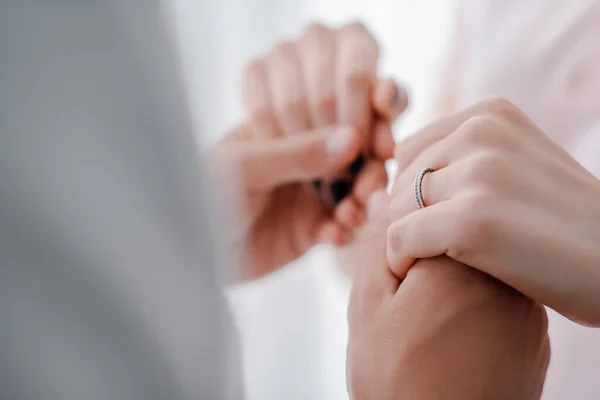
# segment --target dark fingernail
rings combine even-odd
[[[350,193],[351,189],[350,184],[346,181],[342,179],[336,179],[331,185],[331,191],[333,199],[334,204],[337,205]]]
[[[395,91],[395,94],[392,101],[392,107],[396,107],[400,105],[405,102],[407,94],[405,89],[401,87],[397,87]]]
[[[364,155],[360,154],[348,167],[347,170],[351,175],[355,176],[360,172],[364,165],[365,161]]]

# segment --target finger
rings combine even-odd
[[[398,220],[392,222],[387,231],[387,240],[386,257],[390,268],[399,279],[404,279],[408,271],[416,259],[433,257],[446,254],[451,244],[451,225],[456,222],[456,218],[451,211],[450,201],[435,204],[409,214]]]
[[[310,127],[318,128],[336,123],[335,97],[335,87],[334,83],[335,71],[335,49],[336,45],[334,32],[321,24],[312,24],[305,30],[298,41],[297,50],[301,63],[304,79],[304,86],[306,94]],[[329,184],[320,180],[313,181],[313,186],[324,202],[333,195],[329,189],[323,191],[323,186],[329,186]]]
[[[532,147],[546,150],[572,165],[573,160],[565,151],[548,140],[520,110],[509,102],[503,99],[489,99],[480,102],[460,112],[434,122],[416,134],[397,144],[395,148],[395,157],[398,164],[398,170],[402,171],[416,159],[425,149],[449,135],[470,119],[481,117],[489,122],[495,121],[509,127],[506,131],[518,131],[524,134],[519,137],[529,143]],[[537,134],[530,134],[530,132],[537,132]]]
[[[336,90],[336,105],[338,121],[340,123],[357,127],[363,138],[363,142],[366,148],[369,139],[368,135],[372,114],[371,100],[373,87],[376,79],[376,74],[378,54],[378,46],[374,38],[362,24],[354,23],[343,27],[337,33]]]
[[[461,166],[462,162],[450,166],[436,170],[425,175],[421,181],[421,194],[426,207],[435,204],[448,200],[464,185],[469,183],[464,181],[465,175]],[[389,215],[390,220],[394,221],[418,210],[418,206],[415,196],[416,189],[414,183],[402,186],[397,188],[390,204]]]
[[[353,195],[358,204],[365,205],[369,197],[376,191],[387,188],[388,178],[385,166],[382,162],[375,160],[370,160],[365,166],[358,176],[354,186]]]
[[[408,93],[404,87],[398,85],[393,79],[388,78],[377,81],[374,92],[373,101],[374,109],[380,117],[393,123],[406,109],[409,103]]]
[[[302,66],[310,120],[312,127],[321,127],[336,123],[335,73],[336,40],[334,32],[325,26],[318,24],[313,24],[306,29],[299,40],[297,47]]]
[[[388,224],[386,212],[389,201],[389,196],[384,190],[374,192],[369,201],[368,213],[369,218],[366,224],[355,241],[357,257],[365,262],[364,266],[356,269],[356,273],[354,277],[350,303],[355,307],[366,309],[372,309],[375,305],[392,298],[398,289],[400,282],[389,269],[386,259],[386,243],[385,234]]]
[[[392,132],[390,123],[388,120],[378,119],[374,121],[373,134],[373,150],[374,156],[380,160],[385,161],[393,158],[395,143]]]
[[[429,125],[414,135],[407,138],[396,145],[395,150],[395,158],[398,164],[398,171],[403,171],[411,164],[430,146],[446,137],[457,129],[463,123],[474,114],[474,107],[468,109],[437,121]]]
[[[351,236],[342,229],[339,225],[331,221],[324,224],[319,233],[319,243],[330,244],[336,246],[344,246],[351,242]]]
[[[290,42],[280,42],[267,57],[266,62],[266,66],[271,97],[279,123],[284,134],[288,135],[303,132],[310,128],[302,71],[296,47],[296,45]]]
[[[240,158],[241,172],[245,177],[244,181],[249,183],[253,188],[272,188],[284,183],[307,182],[317,177],[330,175],[349,163],[358,153],[360,149],[359,137],[355,129],[344,127],[335,128],[329,127],[298,135],[257,142],[243,142],[236,148],[235,157]]]
[[[242,88],[243,94],[243,102],[244,108],[249,120],[253,135],[260,138],[272,138],[280,135],[281,130],[273,111],[273,107],[266,71],[265,64],[262,59],[258,59],[248,65],[244,71]]]
[[[417,175],[422,169],[427,168],[438,170],[447,166],[452,162],[471,157],[474,152],[481,151],[485,149],[496,149],[508,146],[512,146],[510,137],[515,135],[505,122],[496,120],[492,118],[483,116],[476,116],[468,119],[463,123],[454,128],[454,126],[448,126],[442,129],[456,129],[447,134],[441,135],[440,140],[435,142],[414,157],[413,162],[398,170],[399,174],[392,191],[394,195],[400,190],[411,185]],[[519,148],[510,148],[508,152],[513,153]]]
[[[345,229],[350,230],[356,229],[358,227],[365,221],[365,213],[363,208],[351,197],[347,197],[334,209],[334,218],[335,222]]]

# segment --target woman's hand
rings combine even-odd
[[[228,233],[231,243],[242,252],[241,279],[251,279],[263,276],[296,259],[319,241],[341,245],[350,242],[355,229],[363,222],[365,201],[369,194],[387,184],[384,162],[393,156],[394,142],[391,133],[391,123],[407,106],[407,97],[391,80],[376,80],[378,50],[376,41],[361,24],[351,24],[334,31],[320,25],[310,26],[297,41],[280,43],[264,56],[251,63],[244,73],[244,102],[249,118],[248,122],[231,133],[213,149],[210,160],[237,176],[240,189],[234,196],[240,200],[241,213],[236,220],[233,234]],[[310,183],[321,179],[321,197]]]
[[[387,257],[391,268],[398,277],[403,278],[415,260],[445,254],[458,261],[490,274],[539,302],[549,306],[571,319],[585,324],[600,325],[600,182],[543,133],[513,105],[503,100],[493,100],[480,103],[465,111],[435,123],[396,147],[400,173],[394,187],[390,213],[393,222],[388,231]],[[417,210],[413,180],[423,167],[436,170],[426,175],[422,183],[425,208]]]
[[[546,316],[544,308],[488,275],[463,265],[445,256],[420,260],[407,273],[403,281],[393,275],[386,262],[386,232],[389,222],[386,212],[389,199],[385,193],[377,192],[369,202],[367,223],[356,241],[357,255],[364,265],[356,271],[349,305],[348,386],[352,400],[381,399],[438,399],[451,400],[508,399],[531,400],[540,398],[550,355]]]

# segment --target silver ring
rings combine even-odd
[[[425,168],[418,173],[415,178],[414,185],[415,195],[415,199],[419,209],[425,208],[425,202],[423,196],[422,187],[422,183],[425,176],[429,173],[434,172],[434,170],[430,168]]]

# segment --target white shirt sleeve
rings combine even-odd
[[[0,290],[0,398],[56,400],[109,399],[115,400],[184,399],[241,399],[240,384],[235,367],[231,325],[213,267],[215,259],[204,205],[207,192],[200,189],[199,162],[178,84],[178,73],[157,1],[68,1],[23,0],[0,2]]]

